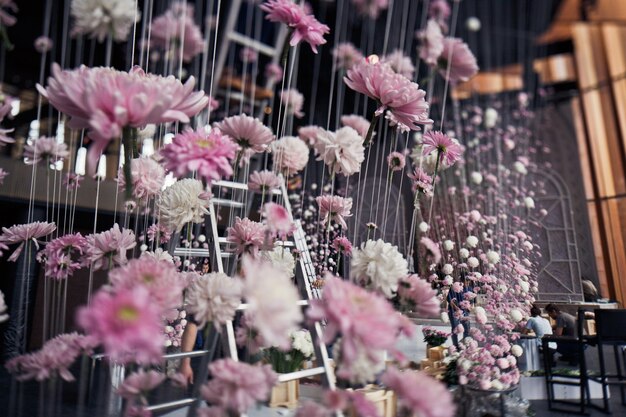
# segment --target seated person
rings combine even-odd
[[[597,302],[601,298],[598,290],[591,280],[583,279],[582,284],[583,293],[585,302]]]
[[[533,305],[530,311],[531,315],[526,324],[525,328],[521,332],[526,335],[532,331],[537,337],[537,344],[539,349],[542,350],[542,345],[541,338],[545,335],[552,335],[553,333],[552,328],[548,320],[541,316],[541,310],[538,306]],[[551,352],[548,352],[551,358],[558,345],[554,342],[549,342],[548,346]]]
[[[552,304],[548,304],[545,308],[546,313],[556,322],[554,329],[554,335],[559,336],[578,338],[578,334],[576,322],[576,318],[572,315],[565,312],[561,312],[559,308]],[[561,359],[568,362],[572,365],[577,364],[579,360],[578,355],[578,347],[576,343],[560,342],[557,345],[557,352],[561,354],[562,358]]]

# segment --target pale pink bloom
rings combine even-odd
[[[208,97],[202,92],[192,92],[196,81],[192,76],[184,85],[173,76],[165,77],[145,73],[141,68],[135,67],[128,72],[118,71],[111,68],[88,68],[84,66],[74,70],[63,70],[56,64],[52,65],[52,76],[48,78],[48,87],[37,86],[40,93],[58,110],[71,117],[68,126],[77,129],[89,128],[89,135],[94,141],[90,148],[88,157],[90,168],[94,170],[100,155],[111,139],[120,137],[124,127],[140,128],[149,124],[158,124],[172,122],[188,123],[191,117],[206,107],[208,103]]]
[[[58,161],[62,161],[70,155],[66,144],[57,142],[57,139],[53,137],[40,137],[24,147],[24,156],[26,159],[25,163],[30,165],[37,164],[42,161],[51,164]]]
[[[292,217],[285,207],[275,203],[271,202],[263,204],[263,216],[267,224],[267,228],[271,234],[279,237],[284,240],[288,236],[292,234],[295,229],[295,226]]]
[[[148,257],[143,257],[140,259],[132,259],[126,264],[118,268],[112,269],[109,273],[109,280],[115,292],[120,292],[129,291],[138,286],[142,286],[147,289],[153,302],[163,310],[176,308],[182,305],[182,292],[185,284],[176,267],[170,262],[159,261]]]
[[[120,229],[119,225],[116,223],[110,230],[86,236],[88,244],[85,257],[82,264],[89,265],[95,270],[104,269],[109,269],[115,266],[122,265],[127,262],[127,251],[136,246],[135,236],[132,230],[128,229]]]
[[[253,63],[257,61],[258,57],[258,53],[253,49],[248,47],[245,47],[241,49],[240,53],[240,57],[242,61],[249,63]]]
[[[191,178],[186,178],[177,181],[162,192],[157,203],[160,217],[159,221],[171,231],[180,232],[184,226],[191,222],[196,223],[201,223],[204,219],[204,215],[208,213],[207,207],[211,196],[210,191],[207,191],[201,181]]]
[[[298,137],[310,146],[314,148],[317,142],[318,137],[324,130],[323,128],[316,126],[303,126],[298,129]]]
[[[291,47],[297,45],[300,41],[304,41],[308,43],[314,53],[318,53],[317,46],[320,45],[326,44],[326,39],[324,39],[324,35],[330,33],[330,29],[327,25],[323,24],[316,19],[314,15],[306,13],[296,25],[290,43]]]
[[[354,129],[346,126],[334,132],[326,131],[321,131],[317,138],[315,148],[318,154],[318,160],[323,160],[329,168],[331,174],[340,173],[346,176],[349,176],[360,171],[361,163],[365,160],[363,141],[363,137]]]
[[[349,257],[352,253],[352,248],[353,250],[352,244],[348,238],[342,236],[338,236],[333,240],[332,247],[339,252],[344,254]]]
[[[73,18],[73,27],[71,32],[73,35],[86,34],[96,38],[101,42],[108,36],[111,36],[114,41],[121,42],[127,39],[133,25],[140,17],[140,13],[137,9],[136,2],[115,0],[73,0],[71,3],[71,14]]]
[[[151,363],[159,363],[162,359],[163,338],[160,306],[151,299],[149,291],[143,286],[137,286],[132,289],[114,293],[103,290],[98,291],[93,297],[89,306],[80,308],[77,314],[77,324],[102,344],[106,355],[112,360],[124,363],[136,362],[144,364]]]
[[[433,66],[437,64],[437,60],[441,55],[443,51],[443,45],[444,37],[440,27],[434,20],[430,19],[428,21],[425,29],[416,33],[416,37],[421,41],[421,45],[419,49],[419,57],[428,65]]]
[[[345,115],[341,117],[341,122],[343,126],[347,126],[352,128],[357,131],[364,140],[366,136],[369,129],[370,123],[368,120],[361,116],[357,115]]]
[[[401,333],[412,334],[412,329],[410,321],[394,310],[391,304],[381,296],[368,291],[351,283],[327,274],[321,299],[311,299],[311,306],[307,313],[307,318],[314,321],[325,320],[327,324],[324,333],[324,343],[331,343],[339,334],[342,338],[341,349],[342,366],[349,368],[356,359],[359,352],[364,352],[373,360],[378,360],[377,353],[386,350],[394,353],[397,339]]]
[[[451,166],[460,159],[463,153],[463,147],[443,133],[439,131],[427,131],[422,138],[422,155],[427,156],[436,151],[440,162],[444,162],[447,166]]]
[[[273,156],[274,167],[279,171],[284,172],[288,176],[296,173],[306,167],[309,159],[309,149],[305,142],[296,137],[286,136],[272,143],[271,148]]]
[[[292,88],[288,89],[282,90],[280,94],[280,99],[282,104],[285,108],[285,112],[289,115],[293,115],[297,118],[301,118],[305,115],[303,114],[302,109],[304,102],[304,96],[298,91]]]
[[[8,228],[4,227],[2,229],[2,233],[0,236],[0,249],[7,249],[6,245],[20,244],[8,259],[8,261],[15,262],[20,255],[26,243],[32,241],[37,249],[39,249],[39,239],[55,231],[56,227],[55,223],[42,222],[39,221],[31,223],[18,225],[14,225]]]
[[[382,378],[382,382],[390,389],[394,391],[398,397],[399,406],[404,409],[409,411],[410,415],[418,415],[422,417],[454,417],[456,410],[455,403],[449,390],[443,384],[424,373],[419,371],[401,371],[394,367],[390,367],[385,373]]]
[[[406,164],[406,162],[404,154],[395,151],[390,153],[387,157],[387,162],[391,171],[402,171]]]
[[[383,56],[380,62],[389,65],[393,71],[399,74],[404,76],[409,79],[413,78],[415,71],[415,67],[412,62],[410,57],[406,56],[402,51],[398,49],[387,55]]]
[[[117,394],[126,399],[131,400],[141,396],[145,396],[153,389],[162,383],[166,377],[163,373],[153,370],[146,371],[143,369],[139,369],[139,370],[127,376],[121,385],[117,390]]]
[[[274,385],[278,381],[278,377],[272,370],[270,365],[251,365],[228,358],[215,361],[209,365],[211,380],[203,385],[200,389],[200,393],[203,399],[212,404],[230,412],[225,414],[238,413],[244,413],[252,406],[259,402],[267,400]]]
[[[160,153],[164,160],[165,168],[180,178],[192,173],[196,173],[198,177],[208,182],[230,177],[233,172],[232,163],[237,151],[237,146],[230,137],[224,134],[218,129],[212,129],[208,135],[202,127],[197,130],[187,129],[174,137],[172,142],[161,149]]]
[[[301,19],[304,14],[304,9],[293,1],[289,0],[269,0],[259,7],[267,13],[266,19],[273,22],[282,23],[291,26],[295,26]]]
[[[82,181],[84,176],[69,172],[65,174],[63,184],[69,189],[67,190],[77,191],[80,186],[81,181]]]
[[[386,10],[389,5],[389,0],[351,0],[361,15],[367,16],[373,20],[377,19],[381,11]]]
[[[414,274],[400,280],[398,288],[398,294],[401,300],[409,305],[412,309],[419,317],[430,318],[439,317],[441,309],[439,300],[437,297],[437,293],[427,281],[422,279],[418,275]]]
[[[211,323],[217,327],[233,320],[237,309],[241,304],[242,294],[242,282],[237,278],[232,278],[222,273],[211,273],[200,277],[193,281],[188,290],[186,310],[194,317],[197,322],[199,327],[203,328],[207,323]]]
[[[165,171],[161,165],[152,158],[136,158],[131,160],[132,196],[136,199],[144,202],[160,193],[165,181]],[[120,168],[120,173],[118,176],[118,187],[122,189],[126,186],[125,175],[122,174],[123,168]]]
[[[438,245],[429,238],[424,236],[420,239],[420,243],[425,247],[427,251],[432,257],[432,263],[438,264],[441,259],[441,252]]]
[[[11,359],[5,365],[9,373],[16,375],[18,381],[34,380],[41,381],[57,376],[68,382],[74,381],[74,376],[70,373],[69,369],[76,359],[82,354],[91,354],[97,343],[95,339],[89,336],[80,335],[76,333],[62,334],[45,342],[41,349],[38,351],[18,356]]]
[[[265,68],[265,77],[269,80],[273,82],[275,82],[282,79],[283,75],[283,70],[281,66],[275,63],[268,63]]]
[[[332,417],[332,412],[327,408],[321,405],[315,403],[311,401],[305,401],[297,410],[294,417]]]
[[[379,107],[376,111],[376,115],[380,115],[387,109],[393,113],[397,121],[407,126],[413,130],[419,130],[418,124],[431,124],[432,120],[428,119],[428,112],[429,106],[425,99],[426,93],[415,83],[403,76],[394,72],[387,64],[373,63],[363,60],[348,71],[344,81],[351,89],[364,94],[377,101]]]
[[[9,13],[11,12],[15,13],[18,12],[18,8],[16,4],[13,0],[0,0],[0,26],[4,26],[9,27],[14,25],[17,21],[16,17],[13,16]]]
[[[39,37],[35,39],[34,44],[35,49],[40,53],[45,53],[51,50],[53,45],[53,40],[46,36],[39,36]]]
[[[266,261],[253,259],[245,257],[242,261],[242,272],[245,277],[243,294],[248,306],[245,312],[245,316],[251,328],[258,333],[266,346],[275,346],[283,350],[289,350],[291,346],[291,333],[300,329],[301,322],[303,318],[301,307],[297,304],[301,297],[297,289],[288,274],[283,268],[277,267]]]
[[[460,293],[463,291],[463,283],[458,281],[453,283],[451,288],[453,292]]]
[[[189,62],[197,55],[203,52],[204,46],[204,39],[201,31],[194,21],[194,9],[192,4],[187,2],[175,2],[165,13],[155,18],[151,23],[150,44],[171,54],[171,59],[177,59],[181,56],[181,52],[180,48],[182,47],[182,58],[184,62]]]
[[[347,229],[347,225],[344,219],[352,216],[351,211],[353,202],[351,198],[346,198],[334,195],[322,195],[315,198],[319,208],[319,213],[322,218],[323,224],[326,224],[332,220],[339,224],[343,229]]]
[[[155,223],[150,226],[147,230],[146,234],[149,241],[154,242],[156,241],[157,244],[165,244],[170,240],[171,236],[171,230],[159,223]]]
[[[479,70],[476,59],[466,43],[458,38],[446,38],[443,42],[443,50],[438,60],[439,73],[451,83],[455,84],[459,82],[466,81],[473,77]]]
[[[358,62],[364,59],[362,54],[353,44],[348,42],[344,42],[339,44],[333,48],[332,55],[333,55],[336,68],[339,69],[347,70],[351,68]]]
[[[235,250],[237,254],[249,253],[255,256],[257,255],[260,248],[264,243],[265,237],[265,229],[262,224],[251,220],[247,218],[242,218],[236,217],[235,221],[232,227],[227,228],[227,242],[235,246]]]
[[[447,0],[432,0],[429,5],[428,17],[435,20],[442,28],[442,30],[447,31],[447,21],[451,14],[451,9],[449,4]]]
[[[45,266],[45,276],[51,278],[59,280],[66,279],[72,276],[74,272],[82,267],[80,260],[86,250],[87,240],[79,233],[74,234],[68,234],[55,239],[47,243],[45,249],[38,254],[38,259],[44,262]]]
[[[250,175],[248,183],[248,189],[252,191],[259,192],[264,194],[269,192],[280,187],[282,183],[282,180],[276,174],[271,171],[265,170],[260,171],[255,171]]]
[[[421,168],[416,167],[412,173],[408,174],[408,176],[412,181],[412,188],[414,192],[419,192],[424,194],[428,196],[432,195],[432,184],[433,180],[431,176],[429,175]]]
[[[254,118],[245,114],[231,116],[214,125],[226,135],[234,140],[241,150],[251,150],[255,152],[263,152],[267,150],[269,145],[274,141],[275,137],[270,129],[264,125],[258,118]]]

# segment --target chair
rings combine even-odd
[[[595,309],[596,336],[593,340],[597,343],[600,371],[599,375],[595,375],[589,376],[589,380],[596,381],[602,385],[603,399],[603,406],[600,410],[609,414],[610,410],[608,392],[608,387],[611,385],[619,386],[622,401],[622,405],[626,405],[626,376],[623,370],[619,352],[622,346],[626,345],[626,309]],[[614,357],[616,368],[615,373],[607,372],[605,359],[604,346],[613,346]]]
[[[585,346],[587,342],[584,332],[584,328],[586,317],[585,310],[579,309],[578,314],[577,326],[578,332],[578,337],[569,337],[550,335],[545,335],[542,339],[542,343],[545,374],[546,390],[548,398],[548,406],[549,410],[577,414],[587,414],[586,408],[591,405],[588,382],[587,367],[585,356]],[[579,376],[567,374],[554,373],[552,367],[552,355],[548,354],[550,342],[574,344],[577,348],[579,360]],[[578,401],[572,400],[557,399],[555,396],[554,385],[576,386],[580,388],[580,396]],[[560,404],[564,406],[560,407],[554,404]]]

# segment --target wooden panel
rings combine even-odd
[[[615,199],[601,201],[602,213],[604,220],[604,231],[607,242],[613,286],[614,286],[616,298],[622,306],[626,305],[626,282],[622,282],[626,277],[626,249],[624,246],[624,237],[622,233],[623,228],[621,225],[619,211],[620,211],[619,202]],[[626,204],[623,204],[623,208],[626,209]]]
[[[586,199],[591,200],[595,198],[595,194],[593,180],[593,176],[591,164],[591,157],[587,143],[586,134],[581,107],[582,104],[579,98],[573,98],[571,104],[572,113],[578,148],[578,150]]]
[[[622,22],[626,21],[626,1],[620,0],[595,0],[592,6],[587,9],[588,18],[592,21],[603,21]]]
[[[626,28],[612,23],[602,25],[602,32],[607,53],[608,72],[611,78],[615,105],[615,110],[620,129],[622,145],[622,153],[626,148]]]
[[[603,297],[612,298],[616,297],[614,286],[609,271],[607,271],[606,265],[607,259],[605,255],[605,248],[603,244],[604,236],[603,230],[600,229],[600,222],[598,216],[596,202],[588,202],[588,213],[596,263],[598,278],[600,286],[600,292]]]
[[[573,54],[559,54],[536,60],[533,63],[534,70],[538,73],[542,84],[551,84],[563,82],[569,82],[576,81],[577,77],[575,67]]]

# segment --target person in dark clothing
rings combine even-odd
[[[568,313],[560,311],[558,307],[552,304],[548,304],[545,308],[546,313],[555,321],[553,334],[557,336],[578,338],[578,333],[576,319],[575,317]],[[576,343],[563,341],[557,343],[557,352],[561,354],[561,359],[568,362],[572,365],[579,363],[579,356],[578,347]]]
[[[470,326],[469,314],[470,316],[469,301],[464,294],[472,291],[461,282],[455,282],[450,288],[447,296],[448,312],[449,317],[452,330],[452,335],[451,335],[454,346],[458,347],[458,334],[456,333],[456,329],[460,323],[463,328],[463,338],[469,336]]]

